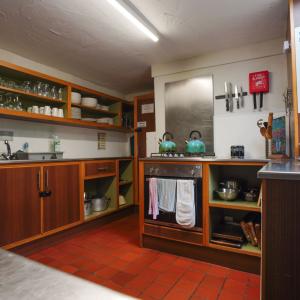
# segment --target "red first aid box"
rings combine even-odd
[[[268,93],[269,91],[269,72],[267,71],[262,71],[258,72],[254,72],[249,74],[249,90],[251,94],[256,93]]]

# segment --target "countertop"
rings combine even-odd
[[[270,159],[262,158],[252,158],[238,159],[215,157],[216,158],[210,157],[205,158],[199,157],[175,157],[177,158],[169,157],[148,157],[139,159],[141,161],[164,161],[185,162],[246,162],[244,163],[250,162],[265,163],[270,161]]]
[[[24,300],[51,300],[55,299],[60,300],[98,300],[102,299],[111,300],[109,299],[117,300],[136,299],[125,295],[121,294],[112,290],[51,268],[4,250],[0,249],[0,299],[11,300],[21,299]]]
[[[258,174],[258,178],[263,179],[267,179],[296,180],[300,180],[300,161],[291,159],[292,160],[275,160],[270,162],[260,170],[259,170]]]
[[[25,164],[44,163],[51,163],[64,162],[83,161],[103,160],[114,160],[121,159],[119,160],[126,159],[133,159],[133,157],[105,157],[101,158],[98,157],[94,158],[70,158],[56,159],[36,160],[0,160],[0,167],[1,165],[10,164]]]

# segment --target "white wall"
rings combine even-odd
[[[13,152],[19,150],[25,142],[29,142],[29,151],[33,152],[50,151],[50,143],[52,135],[58,135],[61,141],[61,149],[64,153],[65,158],[109,157],[126,156],[130,155],[129,138],[129,134],[121,133],[110,131],[106,131],[106,150],[97,150],[97,133],[102,131],[95,129],[44,124],[38,123],[0,118],[0,130],[9,130],[14,132],[14,140],[11,144]],[[0,60],[6,61],[68,81],[87,87],[105,92],[118,97],[125,97],[116,91],[109,90],[74,76],[35,62],[1,49],[0,50]],[[5,145],[0,140],[0,153],[6,151]]]
[[[158,151],[158,138],[162,135],[165,130],[165,105],[164,100],[166,83],[204,75],[212,75],[213,79],[214,95],[224,94],[224,82],[226,81],[243,86],[244,91],[248,91],[248,74],[253,71],[270,70],[271,82],[270,93],[264,96],[264,107],[262,112],[253,112],[253,103],[251,95],[245,97],[245,108],[229,113],[225,111],[225,100],[215,100],[214,105],[214,134],[215,152],[218,157],[228,157],[230,154],[230,145],[239,144],[245,145],[246,156],[253,158],[263,157],[265,152],[265,144],[264,140],[260,135],[256,123],[259,118],[267,119],[268,113],[271,111],[275,113],[274,117],[284,115],[284,104],[282,98],[282,94],[288,85],[287,78],[287,62],[286,55],[282,53],[282,40],[273,40],[262,43],[245,47],[213,53],[184,61],[161,65],[154,65],[152,69],[152,73],[154,77],[155,90],[156,112],[156,123],[157,133],[148,135],[147,148],[148,153]]]

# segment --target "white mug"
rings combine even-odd
[[[54,107],[53,109],[52,107],[52,116],[58,117],[58,108]]]
[[[63,109],[58,109],[58,117],[62,117],[63,119],[64,115]]]
[[[44,107],[39,107],[39,112],[40,114],[44,114],[44,109],[45,111]]]
[[[27,110],[27,112],[32,113],[32,107],[28,107]]]
[[[34,113],[38,114],[39,112],[39,107],[37,106],[33,106],[32,109],[32,113]]]
[[[51,116],[51,107],[49,106],[45,106],[44,109],[44,114],[50,116]]]

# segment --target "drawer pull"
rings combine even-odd
[[[100,167],[96,169],[99,171],[106,171],[110,169],[107,167]]]

